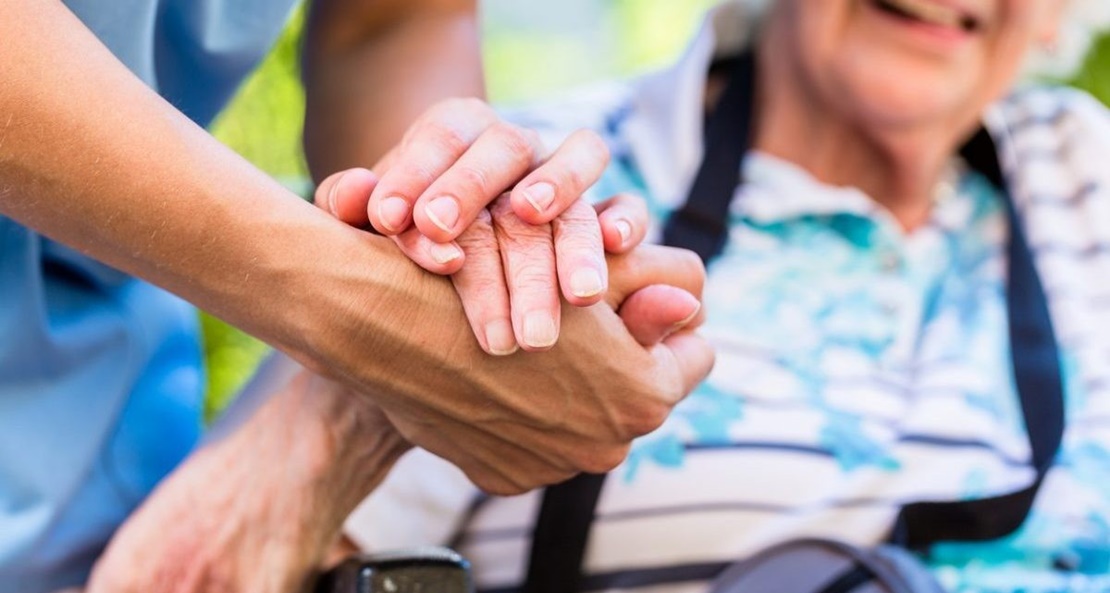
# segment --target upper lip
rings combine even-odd
[[[936,4],[949,7],[960,12],[964,18],[971,19],[977,26],[981,26],[985,24],[989,15],[987,13],[986,7],[979,3],[973,6],[968,2],[962,2],[955,0],[927,0]]]
[[[964,23],[970,24],[972,28],[981,28],[987,21],[988,16],[986,8],[980,3],[972,6],[969,2],[957,0],[910,0],[915,2],[932,4],[948,8],[958,13]]]

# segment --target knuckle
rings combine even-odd
[[[561,228],[567,228],[568,224],[572,227],[570,230],[579,229],[586,230],[584,229],[597,230],[600,234],[600,229],[598,221],[598,216],[595,210],[583,201],[577,199],[558,217],[553,222]]]
[[[487,490],[488,494],[501,497],[516,496],[525,493],[534,488],[528,486],[505,480],[499,480],[492,485],[491,489]]]
[[[555,185],[560,185],[570,193],[574,194],[576,197],[584,191],[593,182],[587,179],[587,173],[580,167],[570,167],[563,171],[561,175],[561,182]]]
[[[425,113],[423,120],[434,120],[442,118],[449,118],[456,114],[466,115],[476,108],[474,104],[477,100],[471,97],[448,97],[437,102],[430,108]]]
[[[529,128],[518,128],[519,132],[522,134],[532,153],[533,162],[541,161],[547,158],[547,151],[541,136],[536,130]]]
[[[503,284],[504,282],[500,266],[500,250],[495,240],[489,234],[480,234],[470,237],[467,241],[457,240],[467,257],[467,265],[462,269],[469,271],[469,277],[479,278],[482,283],[490,284],[494,283]]]
[[[551,478],[547,482],[547,484],[556,484],[567,480],[575,476],[579,472],[572,469],[557,469],[553,471]]]
[[[684,268],[689,270],[697,277],[704,278],[706,272],[704,263],[701,259],[695,252],[686,249],[682,249],[677,252],[680,261],[678,263]]]
[[[564,229],[556,235],[556,243],[557,259],[561,265],[568,263],[574,264],[580,257],[597,258],[599,263],[604,256],[604,248],[599,238],[595,238],[592,234],[581,233],[574,229]]]
[[[518,484],[525,492],[540,487],[556,484],[566,480],[573,476],[577,472],[570,470],[560,469],[546,464],[539,468],[536,468],[528,474],[528,481]]]
[[[646,219],[648,215],[648,210],[646,202],[643,197],[636,193],[628,192],[623,192],[614,196],[614,206],[618,207],[621,211],[636,218],[642,218]]]
[[[513,236],[499,237],[498,244],[505,253],[507,264],[511,265],[516,273],[528,275],[544,273],[554,268],[556,257],[551,235],[547,233],[541,234],[535,233],[532,229],[522,228]]]
[[[503,226],[507,221],[512,220],[507,217],[514,216],[510,193],[503,193],[492,202],[487,208],[491,215],[493,221],[499,222],[499,226]]]
[[[546,292],[556,285],[554,268],[546,263],[534,263],[525,254],[526,261],[513,267],[510,271],[511,283],[514,289],[529,293]]]
[[[603,140],[593,132],[586,130],[580,130],[570,137],[564,145],[568,151],[565,161],[566,165],[558,172],[564,183],[564,187],[579,194],[596,181],[597,177],[609,162],[609,149]],[[558,153],[552,160],[560,160]]]
[[[554,258],[552,239],[552,230],[550,224],[538,225],[530,225],[520,220],[511,210],[504,212],[494,212],[494,220],[499,242],[503,247],[511,248],[515,252],[527,253],[526,257],[537,257],[545,254],[550,258]]]
[[[466,241],[459,240],[458,242],[466,257],[466,264],[458,271],[452,277],[468,286],[487,290],[496,286],[504,287],[505,283],[498,246],[495,241],[490,240],[482,236],[475,236]]]
[[[571,273],[579,268],[584,266],[606,270],[605,251],[600,239],[595,240],[591,237],[576,236],[580,233],[564,233],[556,234],[556,258],[559,269],[565,272]]]
[[[619,445],[611,445],[595,448],[580,460],[579,469],[584,472],[597,474],[610,472],[617,467],[625,460],[630,449],[630,445],[628,443]]]
[[[478,212],[475,220],[456,240],[461,247],[468,252],[485,253],[491,251],[496,253],[498,249],[497,240],[494,234],[491,218],[489,213],[485,208]]]
[[[475,97],[451,97],[437,103],[425,113],[426,114],[417,121],[421,123],[437,123],[441,125],[449,125],[460,130],[465,130],[475,135],[498,118],[495,113],[487,103]]]
[[[475,97],[454,97],[444,101],[445,104],[454,111],[458,111],[466,115],[487,115],[493,111],[486,102]]]
[[[480,209],[476,215],[474,222],[472,223],[472,227],[476,227],[481,228],[485,231],[492,232],[492,216],[488,209]]]
[[[454,154],[461,154],[469,147],[470,143],[463,135],[460,131],[449,125],[441,123],[436,123],[429,126],[429,139],[435,147],[447,153]]]
[[[541,467],[533,467],[531,463],[521,467],[515,467],[503,475],[491,476],[478,486],[487,493],[496,496],[514,496],[526,493],[537,488],[554,482],[554,478],[550,478],[550,473]]]
[[[497,137],[502,147],[510,157],[513,165],[519,168],[525,169],[530,167],[534,159],[534,146],[525,131],[519,127],[502,122],[493,125],[493,132]]]
[[[580,129],[574,133],[575,140],[583,145],[585,149],[589,151],[594,158],[601,158],[607,161],[610,157],[609,147],[601,136],[592,130],[586,129]]]
[[[461,131],[447,122],[432,117],[421,121],[413,125],[403,142],[403,148],[421,152],[429,145],[434,149],[454,154],[461,154],[470,144]]]
[[[668,416],[674,405],[657,398],[644,398],[635,406],[631,406],[627,409],[627,413],[620,421],[620,428],[622,440],[629,441],[649,433],[661,426]]]
[[[591,130],[586,129],[582,129],[575,132],[568,140],[568,144],[572,143],[583,156],[583,159],[594,167],[601,169],[607,166],[611,157],[609,147],[603,138]]]
[[[487,172],[478,167],[467,165],[460,165],[454,173],[452,183],[455,184],[458,193],[463,194],[460,197],[477,193],[484,194],[490,185],[490,180]]]
[[[403,180],[408,183],[415,183],[426,187],[432,183],[438,176],[435,172],[423,164],[419,163],[409,163],[403,170]]]
[[[470,479],[477,487],[485,493],[492,496],[511,496],[518,493],[511,484],[498,477],[487,474],[483,472],[467,472]]]

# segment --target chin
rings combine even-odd
[[[857,76],[847,80],[841,92],[837,93],[840,109],[844,109],[868,127],[873,125],[902,129],[907,127],[940,126],[951,126],[953,121],[965,121],[976,118],[980,109],[970,90],[953,83],[951,77],[903,74],[907,69],[873,67],[856,69]]]

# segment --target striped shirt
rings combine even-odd
[[[825,186],[794,165],[754,152],[743,163],[745,180],[732,204],[727,250],[710,265],[704,300],[708,317],[703,332],[718,348],[717,365],[710,376],[657,431],[636,441],[627,460],[611,474],[602,491],[585,558],[588,589],[611,591],[704,592],[703,565],[738,559],[785,539],[819,535],[866,545],[883,540],[900,505],[913,501],[976,498],[1016,491],[1030,483],[1030,453],[1010,367],[1005,301],[1007,223],[1001,198],[983,178],[964,172],[939,190],[929,223],[907,235],[887,211],[857,189]],[[1110,281],[1110,149],[1110,117],[1101,105],[1076,91],[1031,87],[991,107],[984,120],[993,135],[1046,290],[1061,349],[1067,414],[1065,441],[1025,526],[1002,542],[938,545],[929,558],[939,579],[954,592],[1110,590]],[[720,37],[728,11],[717,12],[718,28],[707,26],[680,62],[665,72],[596,89],[551,106],[525,110],[512,116],[556,141],[578,127],[591,127],[606,136],[614,162],[594,191],[598,197],[631,190],[647,197],[656,225],[682,202],[700,161],[703,75],[716,47],[736,44]],[[353,539],[371,548],[435,542],[452,543],[472,561],[479,589],[510,590],[522,580],[540,495],[485,499],[452,467],[419,451],[406,460],[347,523]]]

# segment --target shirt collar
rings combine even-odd
[[[804,216],[817,216],[839,214],[849,214],[873,218],[880,215],[881,208],[864,193],[853,187],[839,187],[823,184],[802,168],[785,160],[757,151],[751,151],[745,157],[741,166],[745,183],[743,190],[743,199],[732,201],[732,213],[760,223],[771,223]]]

